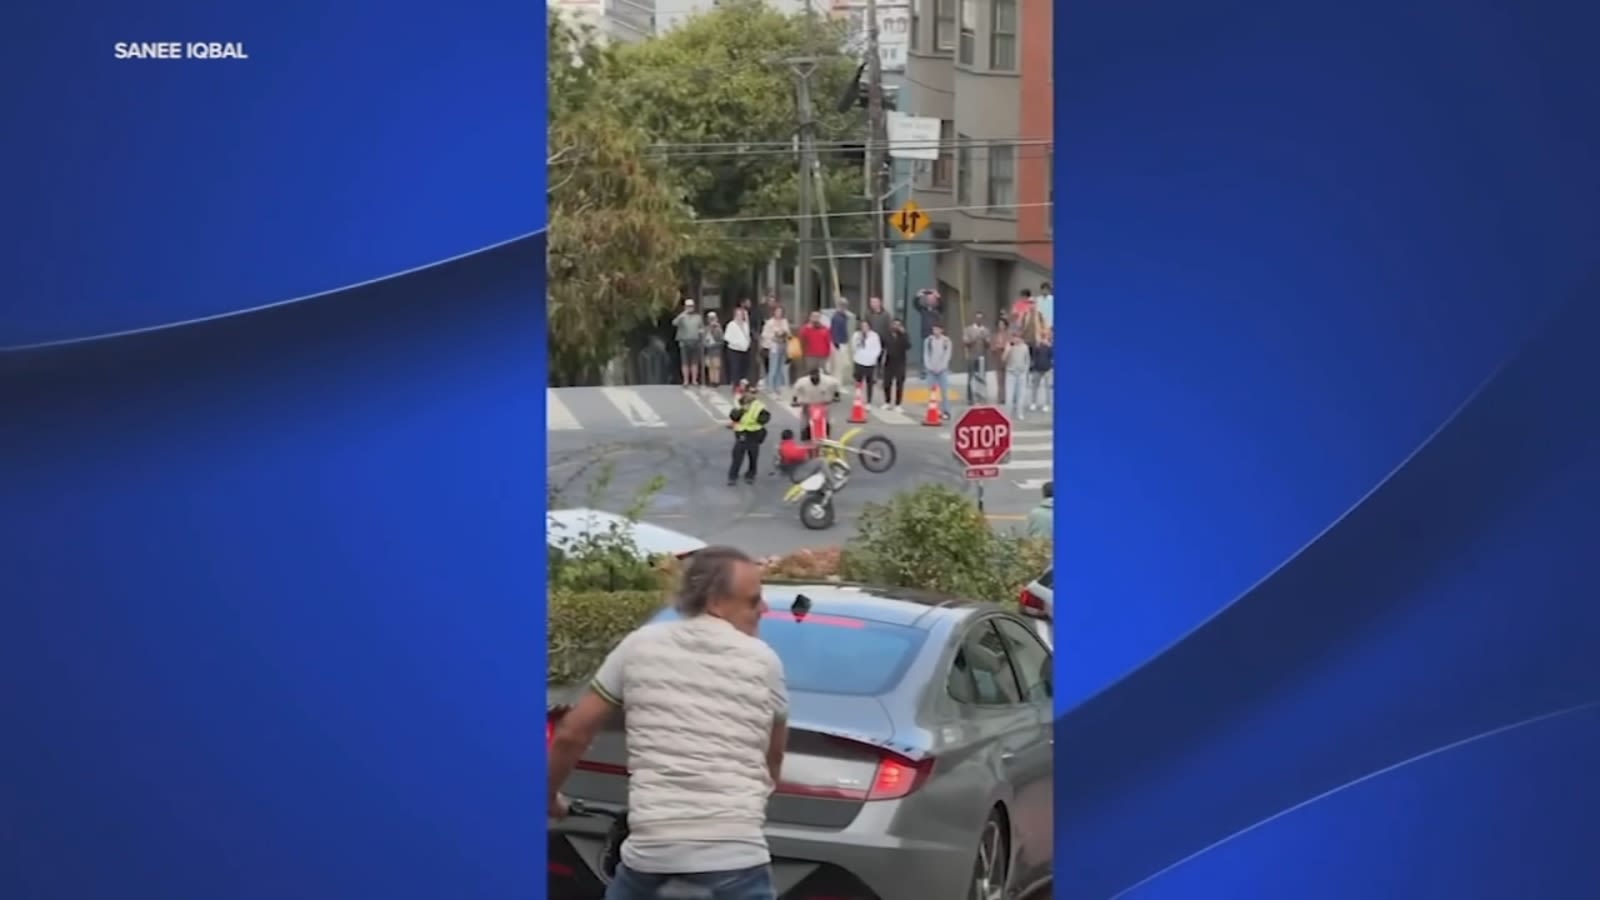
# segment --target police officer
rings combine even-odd
[[[759,450],[766,437],[766,427],[772,417],[755,391],[751,390],[747,381],[741,381],[737,393],[738,403],[730,413],[730,423],[734,436],[730,468],[728,474],[728,485],[734,487],[747,460],[749,469],[744,476],[745,483],[752,484],[755,480]]]

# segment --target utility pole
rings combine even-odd
[[[797,154],[799,206],[796,284],[796,305],[794,321],[804,321],[812,301],[813,253],[812,171],[811,136],[815,124],[810,87],[810,79],[816,68],[816,60],[808,57],[797,57],[786,60],[795,81],[798,122],[796,145]]]
[[[867,52],[866,66],[867,82],[868,137],[865,146],[865,163],[864,184],[871,211],[873,226],[871,279],[868,294],[882,297],[887,309],[892,307],[894,300],[886,295],[890,279],[888,260],[887,214],[883,205],[888,193],[887,175],[888,143],[877,0],[866,0]]]

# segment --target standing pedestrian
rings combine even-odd
[[[1029,289],[1023,289],[1012,305],[1009,318],[1014,332],[1026,343],[1030,345],[1036,343],[1042,329],[1037,312],[1037,302]]]
[[[624,721],[629,835],[620,848],[621,861],[605,895],[610,900],[653,900],[675,886],[682,896],[721,900],[774,900],[776,894],[765,828],[769,803],[783,765],[788,734],[788,698],[783,667],[775,651],[757,636],[766,611],[760,567],[745,553],[730,547],[712,545],[689,556],[674,603],[677,618],[645,625],[627,636],[605,657],[586,692],[556,725],[548,747],[547,816],[560,821],[570,813],[569,803],[560,791],[605,725],[618,719]]]
[[[725,327],[723,336],[729,362],[728,375],[729,384],[736,386],[745,381],[754,382],[751,363],[753,344],[748,309],[741,306],[734,309],[733,318]]]
[[[975,312],[970,323],[964,329],[962,339],[967,369],[966,376],[966,392],[969,405],[985,402],[987,397],[987,375],[991,336],[982,312]]]
[[[747,297],[741,300],[739,306],[746,311],[747,329],[751,340],[747,377],[753,387],[759,387],[765,374],[765,359],[758,343],[768,316],[765,307],[753,303],[751,299]]]
[[[911,342],[902,320],[892,319],[883,342],[882,367],[881,376],[883,391],[884,408],[902,412],[903,397]]]
[[[1041,324],[1053,343],[1054,309],[1054,297],[1052,284],[1048,281],[1043,281],[1040,286],[1040,290],[1037,299],[1037,311],[1041,318]]]
[[[862,395],[870,402],[876,371],[883,355],[883,345],[881,337],[872,329],[869,321],[862,319],[859,324],[857,333],[852,343],[853,379],[857,386],[862,389]]]
[[[872,330],[882,337],[888,334],[892,318],[889,312],[885,310],[883,300],[879,297],[870,297],[868,303],[868,310],[866,314],[866,320],[871,324]]]
[[[686,387],[700,384],[700,374],[704,358],[704,320],[693,299],[685,299],[679,312],[672,321],[679,350],[682,384]]]
[[[1003,351],[1001,368],[1010,387],[1009,402],[1002,400],[1002,405],[1006,406],[1013,421],[1024,421],[1024,401],[1028,393],[1027,387],[1032,360],[1032,356],[1029,346],[1017,335],[1009,335],[1009,342]]]
[[[1039,341],[1031,348],[1032,363],[1029,378],[1029,395],[1028,410],[1050,412],[1050,400],[1053,393],[1053,347],[1049,330],[1041,332]]]
[[[735,383],[737,401],[736,406],[730,412],[730,426],[733,430],[734,440],[727,484],[733,487],[739,478],[741,470],[747,462],[748,466],[743,478],[747,484],[753,483],[756,475],[760,448],[766,437],[770,414],[754,388],[746,381],[739,381]]]
[[[1046,481],[1042,488],[1042,501],[1027,514],[1025,525],[1025,537],[1048,540],[1053,538],[1053,481]]]
[[[762,329],[761,343],[767,374],[767,389],[775,395],[786,389],[789,383],[789,345],[793,337],[789,323],[781,306],[773,306]]]
[[[945,334],[943,324],[935,321],[930,335],[924,342],[922,353],[925,380],[928,384],[930,390],[937,388],[939,392],[941,419],[946,420],[950,419],[949,392],[949,369],[953,352],[953,346],[949,337]]]
[[[919,312],[919,329],[920,339],[924,342],[933,332],[933,325],[938,324],[943,325],[943,310],[942,299],[939,293],[933,289],[925,288],[919,291],[915,300],[915,305]]]
[[[715,311],[706,313],[704,331],[704,355],[707,380],[706,384],[713,388],[719,387],[721,382],[724,358],[724,330]]]
[[[823,322],[823,316],[819,310],[811,313],[806,324],[801,327],[798,333],[803,359],[801,370],[805,372],[816,370],[825,371],[831,370],[830,362],[832,353],[831,328]]]
[[[833,375],[843,381],[852,357],[850,349],[852,334],[855,330],[852,315],[848,308],[848,301],[843,297],[838,297],[829,323],[833,349]]]
[[[1005,354],[1011,344],[1011,330],[1009,320],[1002,316],[998,320],[990,341],[993,368],[996,375],[995,404],[1005,406],[1007,402],[1007,374],[1004,359]]]

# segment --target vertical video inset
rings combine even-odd
[[[550,19],[549,262],[550,896],[575,900],[661,897],[922,900],[1047,896],[1052,866],[1053,347],[1050,3],[1045,0],[831,2],[553,2]]]

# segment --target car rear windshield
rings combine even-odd
[[[1038,577],[1037,582],[1040,586],[1053,591],[1053,568],[1047,569],[1043,574]]]
[[[813,613],[798,621],[790,612],[769,612],[760,625],[760,635],[777,653],[784,666],[787,688],[794,691],[855,695],[872,695],[886,692],[898,683],[925,640],[925,632],[918,629],[854,618]],[[667,609],[657,617],[659,621],[678,618],[676,613]]]

